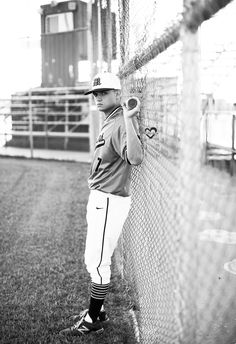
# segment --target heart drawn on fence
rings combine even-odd
[[[149,127],[145,128],[145,132],[146,134],[150,139],[153,138],[157,131],[157,128],[154,127],[148,128]]]

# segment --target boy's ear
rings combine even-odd
[[[116,90],[116,98],[120,100],[121,96],[121,90]]]

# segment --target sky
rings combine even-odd
[[[40,68],[41,61],[40,42],[40,15],[38,11],[41,4],[46,3],[48,1],[40,0],[12,0],[10,1],[4,1],[1,3],[0,22],[0,44],[1,48],[0,61],[0,98],[8,96],[11,93],[17,91],[22,91],[31,85],[36,86],[40,84],[41,75]]]
[[[50,0],[7,0],[1,2],[0,21],[0,47],[1,51],[0,58],[0,98],[7,97],[13,92],[18,91],[23,91],[28,88],[40,86],[41,80],[41,61],[40,38],[40,15],[39,10],[41,5],[48,4],[52,1]],[[83,0],[82,1],[87,2],[87,0]]]
[[[50,1],[44,0],[11,0],[9,1],[2,1],[1,5],[0,20],[0,47],[1,51],[0,58],[0,98],[7,96],[13,92],[18,91],[23,91],[31,87],[40,86],[41,80],[41,61],[40,38],[40,16],[39,11],[40,5],[50,3]],[[229,80],[232,85],[226,93],[228,97],[235,97],[233,87],[236,76],[236,65],[232,71],[233,62],[236,58],[234,50],[236,51],[236,39],[235,35],[236,29],[236,0],[234,0],[231,4],[212,20],[205,22],[200,31],[202,51],[202,58],[206,63],[212,63],[213,68],[208,68],[209,73],[205,73],[205,82],[215,77],[222,72],[224,78]],[[182,0],[160,0],[157,3],[162,12],[162,19],[160,24],[165,23],[163,18],[170,17],[171,12],[169,8],[174,8],[173,4],[177,5]],[[217,85],[217,80],[214,81],[215,88],[225,89],[221,78],[222,85]],[[144,0],[136,0],[137,8]],[[226,51],[222,55],[222,48]]]

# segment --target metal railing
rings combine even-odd
[[[37,137],[44,141],[44,148],[48,149],[48,140],[52,137],[57,138],[64,141],[64,149],[67,149],[69,139],[89,138],[89,106],[88,97],[80,94],[63,94],[35,95],[30,92],[27,94],[17,94],[8,99],[0,99],[0,142],[1,146],[10,146],[16,137],[25,137],[28,141],[29,147],[31,151],[31,156],[33,156],[34,140]]]
[[[236,127],[236,115],[235,111],[207,111],[204,115],[203,119],[204,121],[204,135],[205,147],[206,161],[213,160],[230,160],[230,172],[233,176],[235,167],[236,147],[235,137]]]

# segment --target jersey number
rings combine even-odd
[[[96,167],[95,172],[97,172],[102,161],[102,159],[100,158],[96,159],[98,160]]]

